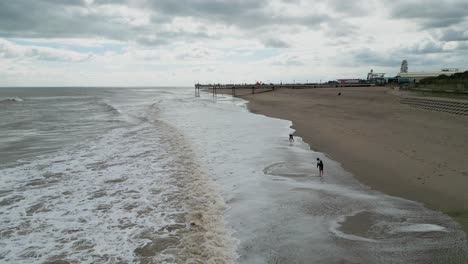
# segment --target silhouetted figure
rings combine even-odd
[[[323,163],[321,159],[317,158],[317,168],[319,168],[319,176],[323,176],[323,171],[324,167]]]
[[[289,140],[290,142],[294,142],[295,141],[293,135],[294,134],[289,134]]]
[[[340,93],[339,91],[338,96],[341,96],[341,92]]]

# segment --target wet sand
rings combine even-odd
[[[296,130],[295,135],[299,135],[315,150],[326,153],[338,161],[362,183],[387,194],[421,202],[432,209],[441,211],[453,217],[468,231],[468,193],[465,188],[468,184],[468,118],[461,116],[415,108],[399,103],[399,99],[390,88],[372,87],[355,88],[281,89],[271,92],[252,95],[250,89],[236,93],[250,102],[248,106],[251,112],[292,121]],[[327,173],[325,163],[325,178]]]

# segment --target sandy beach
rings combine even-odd
[[[465,188],[468,184],[468,118],[451,114],[420,109],[401,104],[397,95],[389,88],[366,87],[362,88],[283,89],[251,95],[250,90],[238,91],[239,96],[249,101],[248,107],[252,112],[278,118],[292,120],[296,135],[300,136],[309,144],[312,149],[326,153],[339,162],[362,183],[384,193],[424,203],[427,207],[447,213],[461,223],[465,231],[468,232],[468,193]],[[325,178],[327,173],[325,163]]]

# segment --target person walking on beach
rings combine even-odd
[[[293,134],[289,134],[289,140],[290,142],[294,142],[294,139]]]
[[[323,176],[323,171],[324,167],[323,163],[321,159],[317,158],[317,168],[319,168],[319,176]]]

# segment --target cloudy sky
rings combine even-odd
[[[0,0],[0,86],[152,86],[157,85],[190,86],[195,82],[298,82],[328,80],[339,78],[365,78],[369,69],[394,75],[398,72],[402,58],[409,60],[409,71],[431,71],[446,67],[468,68],[468,0],[395,0],[391,1],[375,0],[128,0]]]

